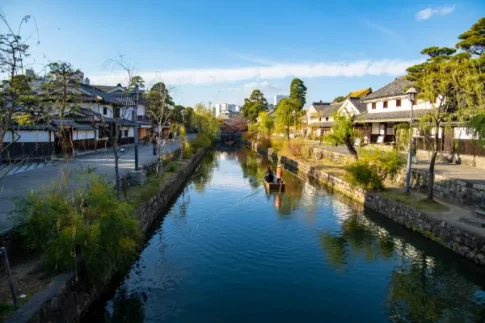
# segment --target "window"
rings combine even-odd
[[[372,109],[376,109],[376,102],[373,102],[372,105]]]
[[[401,107],[401,99],[397,99],[396,102],[396,107]]]
[[[324,119],[327,121],[330,119],[327,117]]]
[[[103,107],[103,115],[107,115],[107,108],[105,107]]]
[[[383,104],[383,108],[388,108],[388,101],[384,101]]]
[[[128,137],[129,135],[129,130],[124,130],[124,137]]]

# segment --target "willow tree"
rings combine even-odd
[[[353,127],[353,116],[349,114],[345,113],[335,113],[333,122],[330,133],[323,136],[323,141],[329,144],[340,145],[345,145],[345,146],[352,157],[357,160],[358,158],[358,154],[355,145],[356,140],[362,138],[362,133],[358,130]]]
[[[299,102],[288,98],[283,98],[278,104],[275,114],[275,130],[280,132],[284,132],[288,140],[290,139],[290,128],[295,121],[295,115],[299,108]]]
[[[157,158],[157,165],[156,172],[157,176],[163,172],[162,153],[162,147],[166,144],[166,139],[163,135],[163,130],[169,123],[172,112],[172,108],[174,105],[172,97],[170,96],[170,92],[163,82],[159,82],[154,85],[146,95],[147,107],[147,114],[154,120],[157,125],[157,130],[154,134],[155,149]]]
[[[271,137],[271,134],[274,128],[274,121],[272,117],[268,115],[268,112],[264,111],[259,113],[259,129],[261,133],[265,136]]]
[[[218,120],[214,116],[210,110],[206,108],[204,104],[200,103],[195,105],[192,118],[192,126],[197,129],[199,135],[207,135],[212,141],[216,138],[219,133],[220,129],[220,124]]]

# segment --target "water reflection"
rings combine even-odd
[[[143,293],[139,294],[134,292],[130,293],[127,291],[126,286],[122,286],[116,294],[112,303],[112,310],[106,313],[105,322],[116,323],[139,323],[144,322],[145,317],[144,312],[144,304],[146,301],[147,296]]]
[[[385,322],[389,320],[399,322],[475,322],[485,320],[484,271],[434,243],[374,213],[364,212],[363,207],[339,195],[333,195],[314,183],[305,182],[291,174],[285,174],[286,192],[266,193],[263,184],[263,175],[269,163],[266,159],[246,151],[208,153],[191,182],[167,214],[113,297],[103,305],[103,314],[90,321],[119,322],[248,322],[286,321],[291,322]]]
[[[342,222],[340,232],[331,232],[323,229],[319,234],[321,247],[325,254],[328,262],[336,271],[341,272],[358,258],[362,258],[367,262],[385,261],[393,258],[398,255],[399,263],[393,268],[388,287],[388,294],[385,301],[390,311],[390,319],[399,322],[482,322],[485,318],[485,295],[480,287],[458,273],[446,263],[436,261],[422,251],[407,243],[405,239],[391,236],[387,230],[377,225],[361,214],[353,214]]]
[[[284,176],[285,184],[285,192],[281,193],[277,192],[273,192],[267,193],[268,200],[272,200],[274,206],[280,215],[291,215],[292,211],[298,208],[303,192],[303,182],[295,176]],[[243,173],[243,177],[248,179],[249,185],[255,189],[263,187],[263,178],[268,166],[273,164],[267,159],[253,153],[245,149],[234,154],[239,162]]]
[[[214,171],[218,166],[218,162],[217,155],[216,151],[210,150],[205,155],[197,171],[192,178],[192,182],[197,192],[203,192],[206,184],[211,181]]]

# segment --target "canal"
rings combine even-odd
[[[268,163],[259,156],[243,150],[236,152],[214,152],[209,154],[184,191],[163,215],[151,234],[140,256],[112,294],[93,308],[84,321],[89,322],[384,322],[392,321],[427,322],[476,322],[485,320],[485,276],[483,270],[435,243],[353,203],[349,200],[289,174],[285,174],[287,186],[284,193],[267,194],[261,181]]]

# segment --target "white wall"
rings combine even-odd
[[[137,116],[145,116],[146,114],[146,110],[144,105],[140,105],[139,103],[137,110]]]
[[[95,137],[95,131],[93,130],[74,130],[73,133],[73,139],[74,141],[79,140],[94,139]]]
[[[379,135],[380,133],[380,123],[372,123],[372,134],[375,135]]]
[[[20,135],[20,139],[15,142],[22,143],[28,143],[45,142],[49,142],[49,133],[48,131],[38,130],[29,131],[23,130],[21,130],[16,132],[18,133],[16,134]],[[4,142],[12,142],[12,132],[10,131],[6,133],[4,138]],[[14,134],[14,138],[18,137]]]
[[[89,109],[106,117],[110,117],[110,119],[113,115],[112,111],[112,107],[108,105],[104,105],[96,103],[81,103],[80,106],[84,108]],[[103,113],[103,108],[106,107],[106,114]]]
[[[405,96],[400,96],[402,97],[383,98],[370,101],[371,102],[366,102],[367,106],[367,111],[370,113],[391,112],[398,111],[410,111],[411,107],[411,101]],[[418,100],[417,104],[414,105],[413,109],[415,110],[424,109],[428,109],[432,108],[431,103],[426,101]],[[400,98],[401,100],[401,106],[399,107],[396,106],[397,100]],[[384,109],[384,101],[387,101],[388,107]],[[373,103],[376,103],[376,109],[372,109]]]
[[[467,128],[463,127],[457,127],[455,128],[454,129],[454,138],[459,139],[476,139],[472,134],[467,132]]]
[[[122,127],[120,128],[121,132],[121,138],[130,137],[134,137],[134,128],[132,127]],[[128,136],[125,136],[125,130],[128,130]]]

